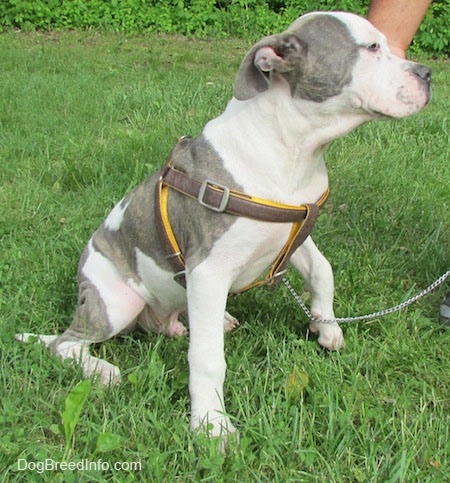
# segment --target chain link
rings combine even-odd
[[[308,318],[324,324],[342,324],[365,320],[369,320],[381,317],[401,310],[415,302],[432,291],[444,282],[450,275],[450,269],[426,288],[419,293],[405,301],[393,307],[381,310],[370,314],[359,316],[330,319],[315,319],[298,294],[287,279],[285,276],[282,280],[285,285],[299,306],[305,313]]]

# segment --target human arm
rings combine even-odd
[[[409,46],[432,0],[372,0],[369,9],[367,18],[373,25],[386,35],[389,44],[393,53],[401,57],[405,57],[405,52]]]

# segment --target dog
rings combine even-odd
[[[198,138],[181,138],[173,149],[167,165],[140,184],[117,204],[89,241],[79,264],[79,294],[77,310],[71,325],[61,336],[37,336],[58,356],[79,361],[85,377],[96,375],[105,384],[118,382],[121,374],[117,366],[89,354],[89,346],[138,327],[172,336],[185,334],[187,330],[178,317],[187,310],[189,325],[189,386],[191,401],[191,427],[224,437],[236,430],[225,411],[223,388],[226,369],[224,354],[224,331],[233,329],[239,322],[225,311],[228,296],[249,287],[270,267],[272,272],[266,281],[271,284],[278,279],[288,261],[299,271],[311,293],[312,330],[323,347],[333,350],[344,346],[342,330],[337,324],[321,323],[324,319],[333,319],[333,275],[331,266],[315,245],[309,234],[318,211],[327,194],[328,180],[323,154],[330,142],[369,120],[406,117],[420,111],[430,100],[430,70],[425,66],[396,57],[390,51],[385,37],[366,20],[356,15],[342,12],[313,12],[300,17],[284,32],[264,38],[253,46],[242,61],[234,85],[234,94],[223,113],[207,123]],[[29,341],[31,333],[16,336],[20,341]]]

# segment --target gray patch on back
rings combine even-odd
[[[166,258],[166,254],[159,238],[156,226],[154,200],[159,174],[155,173],[134,189],[122,202],[122,206],[128,205],[118,230],[110,230],[103,223],[92,237],[94,247],[114,264],[124,279],[132,279],[137,283],[141,282],[137,273],[136,246],[146,255],[152,258],[161,268],[171,271],[172,267]],[[236,219],[233,215],[215,213],[197,202],[171,189],[169,196],[169,215],[171,224],[187,264],[191,269],[199,264],[209,253],[216,240],[222,236]],[[220,157],[202,135],[197,138],[185,138],[174,146],[171,155],[174,167],[200,180],[210,179],[235,189],[240,189],[229,172],[224,169]]]

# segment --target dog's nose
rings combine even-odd
[[[428,84],[430,84],[431,80],[431,70],[427,67],[423,65],[419,64],[417,64],[412,67],[411,71],[422,80],[426,82]]]

